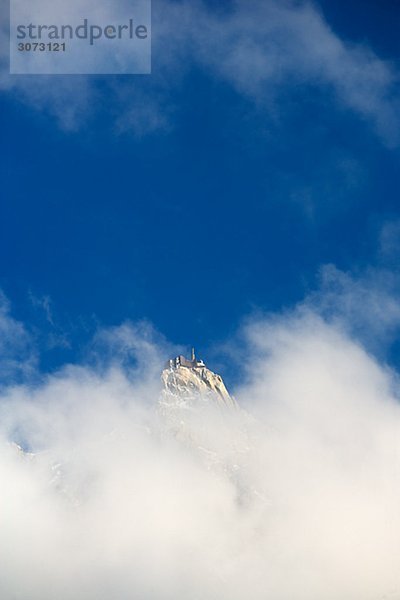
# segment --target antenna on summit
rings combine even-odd
[[[193,346],[191,354],[191,358],[192,362],[195,362],[196,358],[195,357],[195,350]]]

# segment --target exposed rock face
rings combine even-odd
[[[161,431],[185,446],[188,452],[200,460],[207,469],[227,476],[237,490],[237,498],[240,503],[249,502],[254,496],[254,492],[246,481],[245,467],[250,449],[248,430],[253,426],[248,414],[239,407],[234,398],[230,396],[220,375],[209,370],[201,360],[196,360],[193,351],[191,361],[181,356],[167,362],[161,376],[163,386],[158,405],[158,412],[162,426]]]
[[[236,401],[230,396],[220,375],[214,373],[204,366],[197,366],[198,364],[205,365],[200,361],[193,361],[194,366],[182,366],[177,358],[176,359],[169,362],[168,366],[162,372],[163,391],[161,401],[167,403],[173,402],[182,405],[192,406],[198,403],[215,403],[221,407],[235,409],[237,405]],[[191,362],[183,359],[188,365]]]
[[[235,401],[229,394],[221,377],[208,369],[202,360],[196,360],[193,350],[191,361],[181,356],[169,361],[163,371],[161,376],[163,387],[159,400],[158,409],[165,431],[190,447],[195,448],[205,457],[207,463],[218,463],[220,452],[215,448],[213,432],[215,428],[219,431],[226,429],[230,430],[233,420],[239,417],[239,409]]]

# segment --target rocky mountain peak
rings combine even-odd
[[[181,355],[167,362],[161,376],[163,384],[163,401],[168,403],[175,402],[189,406],[202,402],[207,402],[216,403],[222,407],[233,408],[237,407],[236,401],[230,395],[226,388],[221,376],[208,369],[203,361],[197,359],[193,348],[190,360]]]

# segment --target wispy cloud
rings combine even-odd
[[[399,141],[398,95],[397,88],[398,74],[394,67],[381,59],[366,45],[354,44],[339,37],[331,28],[315,5],[308,2],[247,1],[237,0],[225,11],[213,11],[200,1],[160,2],[156,0],[153,4],[153,73],[150,86],[138,77],[129,85],[102,81],[102,90],[92,78],[56,77],[50,78],[2,76],[2,87],[22,100],[57,117],[66,129],[78,128],[96,108],[96,104],[102,105],[104,93],[115,105],[119,130],[130,129],[139,136],[156,131],[168,131],[174,123],[175,106],[172,96],[194,66],[200,67],[213,78],[229,83],[239,94],[248,98],[259,109],[265,111],[266,118],[279,116],[279,98],[292,86],[300,93],[308,87],[323,87],[338,106],[350,110],[368,123],[386,144],[393,145]],[[3,53],[7,51],[7,37],[3,31]]]
[[[10,304],[4,294],[0,291],[0,386],[8,382],[18,380],[32,374],[37,365],[37,357],[33,341],[28,331],[22,323],[12,317],[10,310]]]
[[[194,56],[231,83],[240,92],[254,99],[258,104],[265,105],[278,99],[280,91],[288,86],[312,85],[326,87],[343,107],[349,108],[370,122],[378,133],[389,143],[397,141],[399,122],[396,111],[398,104],[395,85],[399,77],[394,69],[376,56],[372,50],[366,46],[352,44],[343,40],[331,29],[316,5],[306,2],[278,2],[271,0],[265,2],[237,0],[230,14],[219,18],[201,10],[195,13],[192,38],[195,43]]]
[[[355,273],[341,271],[333,265],[326,265],[320,269],[318,290],[310,294],[306,300],[301,306],[306,310],[315,311],[324,318],[358,338],[371,352],[384,351],[398,336],[400,325],[400,281],[398,275],[389,269],[370,267]]]

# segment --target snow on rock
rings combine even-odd
[[[186,447],[189,452],[195,452],[207,469],[224,473],[238,489],[238,496],[248,495],[251,491],[245,481],[244,471],[250,446],[248,429],[252,427],[252,422],[248,414],[240,408],[235,400],[228,392],[221,376],[208,369],[202,361],[196,361],[193,352],[191,362],[183,357],[169,360],[161,376],[163,388],[159,398],[158,411],[164,432]]]
[[[196,403],[207,402],[215,403],[222,408],[226,408],[237,409],[237,402],[230,396],[220,375],[214,373],[204,366],[198,367],[199,366],[189,367],[180,365],[174,366],[176,363],[170,360],[171,365],[164,369],[161,376],[164,388],[162,394],[161,403],[178,403],[182,405],[192,405]]]

